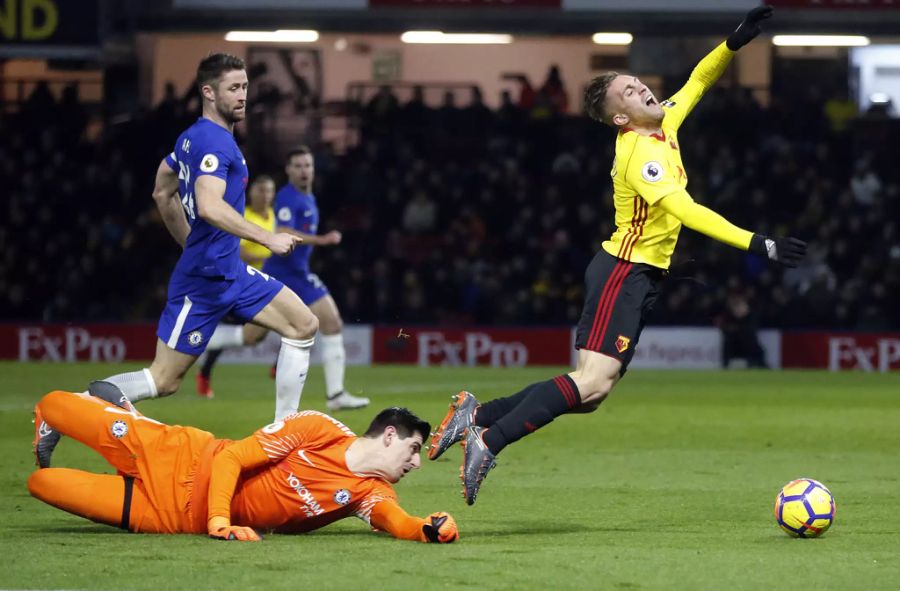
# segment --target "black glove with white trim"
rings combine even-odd
[[[753,234],[749,247],[749,252],[763,256],[773,261],[778,262],[786,267],[793,268],[806,256],[807,244],[799,239],[788,237],[772,238],[758,234]]]
[[[773,9],[771,6],[758,6],[748,12],[745,18],[735,31],[729,36],[726,42],[727,47],[732,51],[736,51],[751,41],[761,33],[760,23],[773,15]]]

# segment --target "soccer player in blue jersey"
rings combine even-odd
[[[309,352],[318,328],[318,319],[295,293],[279,281],[241,262],[238,245],[242,238],[261,244],[277,255],[288,256],[303,239],[286,232],[270,232],[246,220],[243,215],[248,174],[246,163],[233,135],[234,124],[245,118],[248,80],[244,62],[236,57],[221,53],[208,56],[198,64],[197,81],[202,101],[202,117],[176,139],[175,149],[158,166],[153,197],[169,232],[183,250],[168,285],[168,301],[158,324],[156,356],[148,369],[116,375],[90,384],[90,393],[107,399],[120,395],[132,402],[175,393],[190,366],[205,349],[220,319],[229,313],[246,322],[252,322],[278,332],[282,337],[276,380],[278,420],[297,410],[296,404],[289,410],[281,401],[298,401],[308,370]]]
[[[301,146],[288,153],[285,167],[288,183],[276,193],[274,208],[277,230],[297,237],[304,241],[287,257],[269,257],[263,265],[264,273],[276,277],[298,294],[318,319],[327,398],[326,405],[329,410],[354,409],[368,406],[369,399],[352,395],[344,389],[345,355],[342,333],[342,320],[336,304],[324,283],[310,270],[309,260],[314,246],[338,245],[342,240],[341,233],[333,230],[324,234],[318,234],[319,212],[316,199],[312,192],[315,170],[314,157],[309,147]],[[258,342],[265,335],[258,333],[266,328],[251,325],[244,329],[223,324],[215,333],[210,350]],[[296,400],[283,400],[286,410],[296,409],[299,403],[299,391]]]

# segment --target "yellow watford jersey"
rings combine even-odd
[[[682,223],[657,205],[660,200],[670,194],[684,190],[688,182],[681,156],[677,132],[684,120],[706,91],[716,81],[727,66],[733,54],[723,42],[697,65],[686,85],[667,101],[661,102],[665,113],[659,134],[644,136],[626,127],[621,129],[616,140],[616,154],[611,173],[613,179],[616,232],[601,245],[608,253],[631,262],[644,263],[660,268],[668,269]]]
[[[265,217],[261,216],[249,207],[246,207],[244,216],[246,220],[262,228],[271,232],[275,232],[275,218],[273,209],[270,206],[266,211]],[[271,251],[265,247],[252,241],[242,239],[240,242],[241,251],[246,253],[254,258],[265,259],[271,256]],[[251,265],[258,269],[262,269],[262,262]]]

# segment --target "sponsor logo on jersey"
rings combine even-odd
[[[128,426],[126,422],[122,420],[117,420],[112,423],[110,430],[113,436],[117,438],[121,438],[125,436],[128,432]]]
[[[218,158],[213,154],[208,154],[202,157],[200,167],[201,171],[206,172],[213,172],[217,170],[219,163]]]
[[[307,517],[314,517],[323,514],[325,511],[309,490],[305,486],[293,473],[289,473],[286,480],[288,485],[296,492],[301,502],[301,509]]]
[[[203,341],[203,334],[199,331],[192,331],[188,336],[188,341],[192,346],[196,346],[200,345]]]
[[[277,216],[279,220],[285,222],[290,221],[292,217],[290,207],[283,207],[278,210]]]
[[[626,337],[622,335],[619,335],[615,343],[616,348],[619,353],[624,353],[628,348],[630,344],[630,338]]]
[[[649,182],[658,182],[663,176],[663,167],[658,161],[650,161],[645,164],[642,169],[642,177]]]
[[[339,489],[334,493],[333,498],[334,502],[339,505],[344,506],[350,502],[351,496],[350,492],[346,489]]]

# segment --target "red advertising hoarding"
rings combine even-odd
[[[462,366],[485,365],[496,367],[521,367],[527,365],[569,365],[572,345],[571,329],[567,328],[519,329],[473,328],[469,329],[443,328],[402,329],[398,327],[375,327],[373,331],[372,356],[373,363],[405,363],[423,366]]]
[[[777,7],[791,8],[853,9],[900,9],[900,0],[766,0],[766,4]]]
[[[369,0],[369,8],[415,8],[419,7],[428,8],[520,8],[560,8],[562,0]]]
[[[846,370],[877,371],[882,372],[900,370],[900,333],[866,333],[786,332],[782,335],[782,368],[826,368],[833,371]]]
[[[11,359],[22,361],[72,362],[76,361],[115,362],[126,360],[148,360],[154,358],[156,343],[155,324],[35,324],[0,325],[0,359]]]

